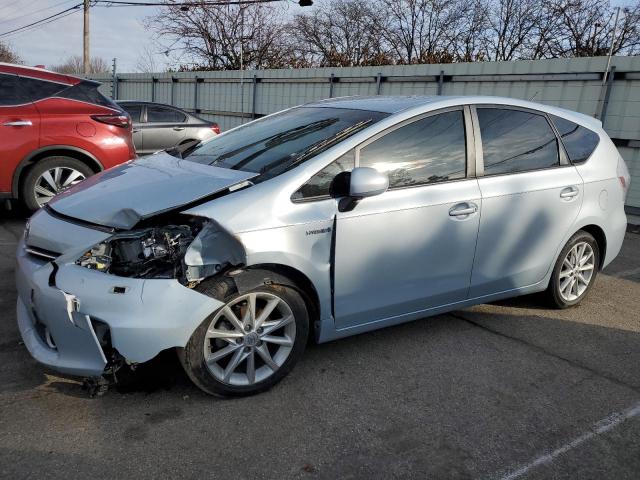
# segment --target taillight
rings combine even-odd
[[[218,124],[217,123],[213,123],[211,126],[211,130],[216,134],[220,134],[220,128]]]
[[[625,200],[629,190],[630,182],[631,178],[626,164],[623,159],[619,157],[617,168],[617,172],[616,173],[621,185],[623,192],[623,197]]]
[[[112,125],[123,128],[129,127],[130,123],[130,119],[128,115],[122,114],[109,114],[105,115],[93,115],[90,117],[94,120],[105,124]]]

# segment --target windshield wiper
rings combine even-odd
[[[176,146],[163,150],[168,154],[178,158],[182,159],[189,155],[194,149],[198,147],[202,142],[201,140],[192,140]]]

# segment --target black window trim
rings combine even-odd
[[[158,125],[158,128],[163,127],[170,127],[176,125],[182,125],[187,124],[189,120],[189,116],[187,112],[185,112],[178,108],[169,105],[152,103],[144,103],[144,122],[140,122],[147,124],[152,123]],[[162,108],[176,112],[184,116],[184,120],[180,122],[148,122],[148,107],[157,107]]]
[[[574,166],[570,162],[558,132],[547,112],[526,107],[504,104],[498,104],[470,104],[472,118],[474,125],[474,132],[477,150],[477,178],[488,177],[497,177],[511,175],[517,175],[548,170],[552,170]],[[556,138],[558,147],[559,163],[554,166],[515,172],[489,174],[485,174],[484,169],[484,154],[480,129],[480,124],[477,112],[477,108],[489,108],[520,111],[541,116],[546,120]]]
[[[547,117],[553,128],[559,141],[566,158],[569,164],[573,166],[586,164],[591,158],[593,154],[599,145],[601,140],[600,134],[592,129],[574,121],[566,118],[560,115],[554,114],[548,114]],[[563,141],[562,136],[556,126],[551,116],[557,117],[574,124],[580,127],[584,128],[593,133],[597,136],[598,140],[596,144],[593,149],[589,155],[585,160],[577,162],[572,161],[569,156]]]
[[[314,176],[344,155],[354,150],[354,168],[359,167],[360,154],[360,150],[370,144],[388,134],[398,129],[415,122],[434,115],[456,111],[462,111],[463,115],[465,142],[465,147],[466,169],[465,176],[461,178],[414,185],[410,185],[394,187],[390,187],[387,191],[394,191],[406,189],[421,188],[444,184],[469,180],[476,177],[478,148],[473,127],[473,121],[470,106],[461,104],[437,109],[422,113],[397,123],[368,138],[359,144],[333,159],[313,174],[294,191],[294,193],[304,186]],[[296,199],[291,198],[292,203],[308,203],[333,199],[328,195]]]

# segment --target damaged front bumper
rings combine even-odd
[[[210,314],[222,306],[221,302],[190,289],[172,279],[142,279],[119,277],[78,266],[72,263],[64,263],[54,268],[54,264],[26,251],[23,240],[17,248],[16,282],[18,291],[17,308],[18,325],[24,342],[30,354],[39,362],[61,373],[80,376],[100,376],[110,362],[105,350],[105,338],[108,338],[109,347],[115,349],[127,362],[137,363],[149,360],[165,349],[184,346],[198,325]]]

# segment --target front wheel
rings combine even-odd
[[[207,393],[224,396],[252,395],[268,389],[284,377],[301,357],[307,341],[309,320],[304,300],[294,289],[276,285],[264,285],[243,294],[234,293],[228,294],[230,287],[223,279],[211,281],[203,293],[214,294],[216,298],[224,299],[225,305],[205,319],[193,334],[185,348],[177,350],[180,360],[187,374],[198,387]]]
[[[23,203],[28,210],[34,211],[46,204],[57,194],[75,185],[93,174],[92,170],[84,163],[74,158],[63,156],[53,156],[38,161],[29,171],[24,180],[20,194]]]
[[[553,306],[563,309],[576,305],[581,302],[593,285],[599,269],[600,254],[597,242],[590,233],[580,230],[571,237],[561,252],[554,268],[547,294]]]

